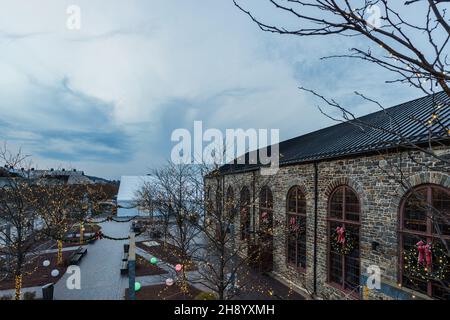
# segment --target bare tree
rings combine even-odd
[[[245,215],[250,223],[250,209],[253,205],[251,198],[241,199],[240,190],[248,183],[242,176],[236,175],[225,176],[217,165],[205,166],[203,172],[205,179],[202,189],[207,191],[204,197],[204,223],[198,226],[205,240],[203,254],[197,257],[201,266],[199,270],[200,282],[216,294],[219,299],[232,299],[239,294],[247,290],[257,290],[258,283],[252,276],[253,272],[259,272],[260,262],[265,250],[271,250],[273,246],[270,242],[260,242],[256,245],[260,235],[254,227],[254,233],[242,220]],[[264,182],[260,181],[258,185],[265,186]]]
[[[16,153],[12,153],[8,150],[5,144],[0,151],[0,160],[4,165],[4,169],[0,169],[2,175],[1,179],[0,202],[0,224],[7,225],[0,229],[0,279],[4,280],[13,277],[15,280],[15,299],[19,300],[21,296],[22,280],[26,269],[33,261],[37,253],[37,245],[42,236],[41,232],[35,225],[38,219],[36,208],[37,193],[34,187],[34,182],[22,175],[25,170],[22,170],[28,157],[24,155],[20,150]]]
[[[265,19],[256,17],[252,10],[244,7],[239,0],[233,0],[234,4],[245,13],[264,31],[286,35],[301,36],[323,36],[338,35],[346,37],[363,37],[375,47],[365,49],[354,47],[349,48],[350,53],[337,54],[328,58],[345,57],[359,59],[373,63],[395,74],[396,78],[387,82],[394,83],[407,83],[427,93],[433,92],[434,86],[438,86],[450,96],[450,89],[448,85],[450,78],[448,57],[450,33],[450,21],[446,15],[449,8],[449,0],[422,0],[400,1],[376,0],[343,1],[325,0],[267,0],[274,8],[274,12],[286,15],[286,21],[293,19],[295,27],[290,28],[284,25],[272,24]]]
[[[45,180],[36,185],[39,195],[36,209],[44,225],[43,230],[47,237],[57,242],[57,261],[58,265],[63,264],[63,257],[62,252],[63,244],[66,239],[68,233],[76,225],[86,218],[88,210],[88,203],[84,193],[80,188],[80,186],[57,182],[50,182]]]
[[[199,198],[201,190],[198,190],[193,180],[195,176],[195,168],[187,165],[180,165],[169,162],[159,169],[154,170],[153,175],[155,179],[153,183],[146,183],[143,188],[139,192],[140,205],[151,211],[157,211],[161,216],[164,226],[164,238],[163,249],[165,249],[165,244],[175,246],[176,250],[171,250],[171,254],[176,255],[180,265],[184,266],[179,272],[180,275],[179,280],[180,288],[183,293],[187,293],[188,289],[188,280],[187,271],[194,269],[194,257],[197,253],[199,249],[197,244],[199,233],[197,226],[199,221],[201,212]]]
[[[162,168],[154,171],[155,182],[147,184],[140,193],[141,203],[149,208],[157,208],[166,224],[165,240],[179,247],[183,257],[179,260],[196,264],[198,268],[187,277],[184,272],[180,281],[200,284],[215,294],[218,299],[231,299],[244,292],[263,291],[257,275],[262,271],[264,254],[285,243],[286,237],[274,237],[275,225],[279,229],[286,225],[286,221],[276,221],[273,214],[267,215],[267,229],[261,224],[249,226],[239,219],[247,215],[250,224],[250,209],[255,207],[255,215],[259,215],[259,204],[255,203],[257,197],[241,199],[240,190],[250,182],[239,175],[226,175],[221,171],[221,163],[177,164],[169,163]],[[260,194],[271,178],[258,176],[254,192]]]

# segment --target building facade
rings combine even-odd
[[[266,271],[315,298],[336,299],[450,299],[450,275],[448,251],[450,244],[450,181],[450,148],[444,143],[424,150],[397,148],[365,148],[360,152],[343,152],[340,148],[339,155],[313,158],[309,153],[306,161],[296,155],[298,161],[282,161],[279,171],[269,178],[260,176],[260,168],[229,166],[222,173],[223,185],[242,205],[242,210],[237,216],[236,241],[248,246],[260,244],[261,230],[269,226],[272,252],[265,253]],[[315,140],[314,133],[308,137],[280,144],[280,154],[290,154],[293,148],[300,150],[312,145],[305,142]],[[327,128],[316,133],[327,137]],[[399,112],[416,100],[394,110]],[[348,132],[339,137],[343,139],[351,138]],[[381,283],[377,285],[378,270]],[[207,196],[214,198],[213,190]],[[334,141],[330,140],[328,144],[333,145]]]

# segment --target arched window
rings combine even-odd
[[[260,194],[259,192],[259,207],[261,211],[268,211],[272,212],[273,210],[273,198],[272,191],[270,191],[269,187],[263,187],[261,190]]]
[[[251,225],[251,195],[249,190],[246,186],[241,189],[240,196],[240,214],[241,236],[241,240],[248,240],[250,235]]]
[[[300,187],[296,186],[289,190],[287,198],[287,226],[288,230],[287,251],[287,263],[301,269],[306,269],[306,201],[305,196]]]
[[[259,221],[259,233],[260,267],[260,272],[268,272],[273,270],[273,209],[274,205],[273,200],[273,195],[271,191],[268,187],[263,187],[259,195],[259,206],[260,210]]]
[[[261,220],[266,221],[269,216],[273,217],[273,196],[271,190],[267,187],[263,187],[260,193],[260,199],[259,197],[260,203],[259,202],[260,212],[260,216]]]
[[[329,241],[328,270],[328,280],[342,289],[350,291],[354,294],[358,293],[360,273],[360,255],[359,240],[360,218],[360,205],[359,200],[355,192],[349,186],[343,185],[336,188],[330,196],[328,207],[328,237]]]
[[[431,297],[439,299],[450,300],[450,275],[447,271],[446,277],[442,279],[432,277],[425,279],[421,279],[416,272],[412,274],[408,268],[406,255],[412,256],[414,266],[420,265],[420,268],[429,268],[431,273],[437,271],[440,263],[440,255],[449,253],[445,247],[450,248],[450,189],[444,188],[437,185],[428,184],[417,187],[408,192],[401,205],[400,212],[401,281],[404,286],[423,293]],[[421,241],[424,246],[429,245],[432,247],[423,247],[422,260],[419,256],[419,245]],[[428,256],[431,260],[426,260]]]

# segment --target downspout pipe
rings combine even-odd
[[[317,296],[317,245],[318,231],[318,197],[319,193],[318,188],[318,163],[314,161],[314,245],[313,260],[314,258],[313,267],[313,296]]]
[[[252,232],[253,242],[257,241],[256,240],[256,233],[255,235],[256,229],[255,225],[256,223],[256,219],[255,217],[257,213],[256,212],[256,203],[255,205],[256,197],[256,175],[255,171],[253,171],[252,176],[252,198],[253,206],[252,204],[253,209],[252,220]]]

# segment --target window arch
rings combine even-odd
[[[360,273],[360,253],[359,242],[360,220],[360,205],[358,197],[354,190],[346,185],[340,185],[331,194],[329,199],[328,210],[328,281],[336,285],[341,289],[350,291],[354,294],[358,293]],[[338,231],[349,241],[338,242],[337,235]],[[345,248],[349,249],[341,250]]]
[[[259,201],[260,199],[260,208],[265,208],[271,210],[273,209],[273,196],[271,191],[269,187],[266,186],[261,189],[260,194]]]
[[[260,233],[264,233],[266,237],[272,236],[273,220],[273,195],[269,187],[263,187],[260,192],[259,197],[259,209],[260,213],[259,222],[259,227]]]
[[[450,247],[450,224],[448,219],[450,218],[450,189],[432,184],[427,184],[416,187],[409,191],[401,203],[400,212],[400,241],[401,257],[400,255],[401,274],[400,278],[402,285],[419,292],[426,294],[431,297],[439,299],[450,300],[450,294],[449,289],[450,283],[450,276],[447,272],[447,278],[440,281],[428,281],[419,279],[409,275],[404,265],[404,259],[405,253],[417,247],[418,242],[422,241],[426,244],[431,242],[431,247],[436,246]],[[431,258],[432,256],[431,269],[438,262],[431,249]]]
[[[273,270],[273,207],[274,209],[273,195],[270,189],[266,186],[267,187],[263,187],[259,195],[259,211],[260,209],[259,218],[259,263],[260,263],[259,267],[261,272],[268,272]]]
[[[297,268],[302,269],[306,269],[306,199],[303,192],[299,186],[294,186],[288,191],[287,200],[287,226],[288,230],[287,249],[287,263]]]
[[[249,190],[247,187],[243,187],[240,192],[240,214],[241,236],[241,240],[247,240],[250,238],[251,222],[251,195]]]

